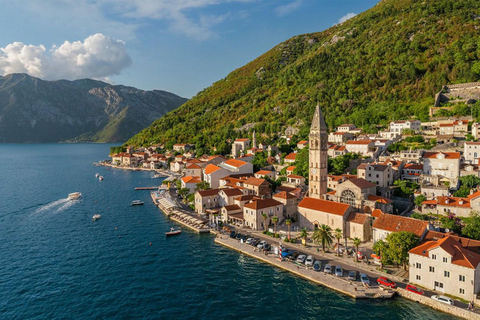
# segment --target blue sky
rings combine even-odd
[[[0,75],[21,71],[47,80],[93,78],[131,86],[146,90],[161,89],[189,98],[237,68],[244,65],[283,41],[295,35],[321,31],[345,19],[373,7],[378,1],[370,0],[136,0],[0,0]]]

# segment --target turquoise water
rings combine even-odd
[[[80,144],[44,144],[38,145],[0,145],[0,319],[260,319],[373,319],[452,319],[452,317],[413,302],[399,298],[386,301],[356,301],[235,252],[214,244],[212,236],[197,234],[184,229],[181,236],[165,239],[164,232],[176,225],[162,214],[150,201],[149,191],[133,191],[136,186],[152,186],[160,181],[150,178],[152,173],[115,170],[92,166],[93,162],[107,157],[110,145]],[[83,195],[82,201],[70,202],[65,199],[69,192],[80,191]],[[131,200],[145,200],[145,206],[130,207]],[[92,224],[91,219],[94,214],[101,214],[102,218]],[[104,182],[94,178],[97,172],[105,177]]]

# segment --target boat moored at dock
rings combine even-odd
[[[175,230],[173,229],[175,228],[171,228],[170,231],[165,233],[165,234],[167,237],[170,236],[177,235],[181,234],[181,229]]]

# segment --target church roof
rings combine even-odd
[[[322,113],[319,105],[317,104],[314,115],[312,121],[311,130],[316,130],[320,131],[327,130],[327,128],[324,117]]]
[[[343,216],[349,209],[350,205],[342,203],[324,200],[314,198],[306,197],[298,204],[298,207],[329,213]]]
[[[353,183],[353,184],[361,189],[371,188],[372,187],[376,187],[376,184],[373,183],[366,180],[362,178],[356,178],[354,179],[350,179],[349,181]]]

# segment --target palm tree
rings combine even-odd
[[[272,219],[271,219],[274,224],[274,237],[276,237],[276,227],[279,220],[280,219],[276,216],[273,216]]]
[[[306,228],[303,228],[300,233],[300,236],[304,241],[303,245],[304,244],[305,246],[306,242],[308,236],[308,232]]]
[[[263,226],[264,224],[264,231],[266,231],[266,222],[268,215],[265,213],[260,214],[262,215],[264,222]]]
[[[387,250],[387,244],[386,242],[382,240],[379,240],[373,245],[373,249],[378,256],[380,256],[380,269],[383,269],[383,262],[386,261],[384,254],[386,254]]]
[[[341,229],[339,228],[338,228],[334,230],[334,237],[336,238],[337,242],[337,248],[336,253],[338,257],[339,255],[339,242],[342,237],[343,237],[343,233]]]
[[[285,223],[286,223],[288,230],[288,240],[292,239],[291,238],[290,231],[291,223],[291,219],[286,219]]]
[[[356,237],[352,239],[350,240],[352,240],[354,245],[356,249],[356,255],[355,253],[357,263],[358,261],[358,248],[361,243],[362,242],[360,238]]]
[[[323,224],[316,230],[315,231],[313,237],[314,242],[319,243],[323,244],[322,245],[323,252],[325,252],[325,248],[326,246],[330,247],[333,241],[332,232],[332,231],[331,227],[325,224]]]

